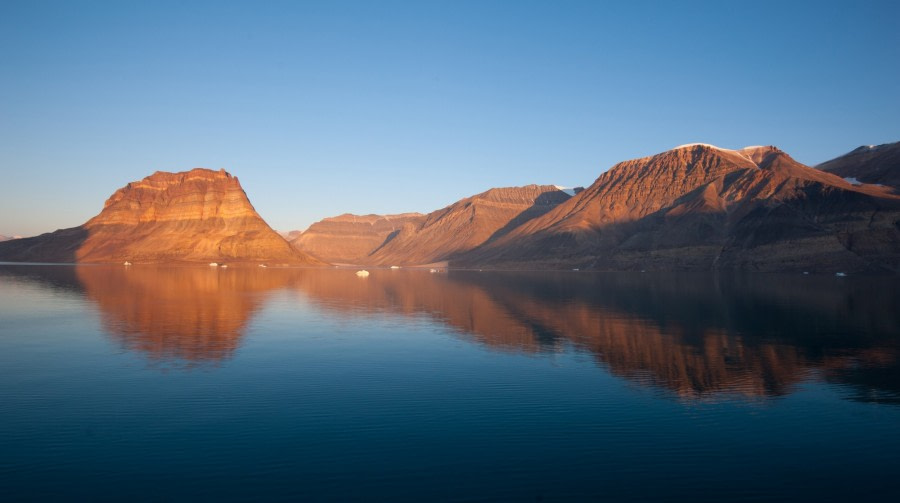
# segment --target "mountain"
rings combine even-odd
[[[327,218],[313,224],[305,232],[299,233],[292,232],[291,243],[294,247],[316,257],[331,263],[358,264],[367,263],[369,254],[395,237],[402,227],[409,225],[418,226],[426,217],[419,213],[405,213],[394,215],[361,215],[345,214],[335,217]]]
[[[0,242],[7,241],[15,239],[18,239],[18,237],[14,237],[10,236],[0,235]]]
[[[892,187],[900,192],[900,142],[887,144],[862,146],[844,155],[820,164],[815,167],[850,180],[870,184],[880,184]]]
[[[419,220],[414,220],[406,223],[378,248],[372,251],[367,259],[368,263],[384,265],[419,265],[451,260],[458,256],[499,238],[521,225],[548,212],[561,203],[572,197],[555,186],[541,185],[529,185],[521,187],[495,188],[459,201],[439,210],[430,213]]]
[[[314,224],[307,230],[291,241],[296,248],[328,262],[369,265],[423,265],[446,261],[502,236],[523,223],[543,214],[571,197],[568,192],[575,192],[582,189],[564,189],[554,186],[529,185],[522,187],[495,188],[459,201],[429,214],[409,213],[394,215],[357,215],[347,214],[325,219]]]
[[[649,157],[622,162],[605,172],[588,188],[540,217],[532,219],[500,238],[458,258],[454,265],[476,267],[568,267],[609,269],[726,269],[840,271],[900,271],[900,198],[881,186],[852,184],[837,176],[800,164],[776,147],[750,147],[735,151],[704,144],[689,144]]]
[[[138,263],[179,262],[271,262],[283,264],[321,264],[321,262],[292,248],[287,241],[270,228],[256,212],[240,185],[239,180],[226,172],[198,168],[182,173],[157,172],[137,182],[133,182],[118,190],[107,200],[101,212],[81,226],[0,244],[0,260],[56,262],[129,262]]]

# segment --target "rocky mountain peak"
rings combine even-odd
[[[81,226],[22,240],[1,253],[16,261],[20,255],[26,260],[38,259],[57,262],[225,262],[263,262],[305,264],[317,264],[321,262],[295,250],[258,215],[241,187],[239,180],[223,170],[216,171],[198,168],[180,173],[157,172],[139,181],[129,183],[112,194],[99,214]]]

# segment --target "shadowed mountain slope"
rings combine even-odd
[[[817,165],[818,169],[829,172],[841,177],[868,184],[880,184],[892,187],[896,192],[900,191],[900,142],[890,143],[890,144],[862,146],[844,155]]]
[[[571,197],[555,186],[528,185],[523,187],[495,188],[459,201],[449,206],[430,213],[418,224],[411,222],[403,226],[391,240],[372,252],[369,258],[369,263],[387,265],[393,264],[406,265],[425,264],[449,260],[505,235],[526,222],[544,214]]]
[[[455,265],[515,267],[583,267],[603,269],[697,269],[736,268],[752,270],[880,270],[900,271],[900,199],[886,188],[872,185],[854,185],[837,176],[800,164],[775,147],[750,147],[735,151],[702,144],[690,144],[649,157],[621,162],[599,177],[591,186],[564,203],[459,259]]]
[[[446,261],[501,237],[522,224],[545,213],[572,196],[555,186],[528,185],[523,187],[495,188],[464,199],[426,215],[415,213],[383,216],[375,215],[346,215],[325,219],[312,225],[309,229],[293,240],[292,244],[300,250],[330,262],[372,265],[420,265]]]

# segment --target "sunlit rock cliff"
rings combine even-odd
[[[240,185],[239,180],[226,172],[198,168],[182,173],[157,172],[137,182],[133,182],[118,190],[107,200],[101,212],[81,226],[0,244],[0,260],[60,262],[130,262],[134,263],[231,261],[266,262],[292,264],[317,264],[321,262],[291,247],[286,240],[271,229],[256,212]]]
[[[367,263],[369,255],[391,240],[407,225],[418,226],[424,221],[425,216],[417,212],[393,215],[359,215],[347,214],[324,219],[311,225],[307,230],[291,237],[290,242],[297,248],[311,255],[332,263],[357,264]]]
[[[447,261],[495,240],[528,221],[544,214],[572,196],[554,185],[529,185],[521,187],[495,188],[461,200],[426,215],[410,214],[386,216],[371,215],[363,216],[345,215],[320,221],[292,242],[300,249],[330,262],[345,262],[373,265],[419,265]]]

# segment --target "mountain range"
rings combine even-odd
[[[544,214],[572,196],[555,186],[530,185],[522,187],[495,188],[467,198],[425,215],[415,213],[382,216],[376,215],[357,216],[348,214],[318,222],[290,242],[297,248],[332,263],[361,263],[375,265],[410,264],[429,264],[451,260],[497,239],[526,222]]]
[[[537,185],[491,189],[427,214],[371,215],[342,215],[317,222],[304,231],[286,234],[290,242],[270,228],[254,210],[235,176],[199,168],[185,173],[157,173],[116,191],[97,216],[77,228],[0,243],[0,260],[64,262],[203,262],[207,261],[262,262],[303,265],[346,264],[369,266],[417,266],[438,264],[467,268],[562,268],[619,270],[730,269],[765,271],[900,272],[900,143],[862,147],[815,167],[803,165],[772,145],[730,150],[706,144],[688,144],[655,155],[617,163],[585,189],[572,191]]]
[[[315,224],[291,244],[327,262],[341,262],[325,250],[340,248],[342,242],[358,239],[353,229],[360,229],[373,239],[367,254],[356,250],[354,263],[362,265],[417,265],[447,261],[451,267],[478,268],[575,268],[623,270],[720,269],[830,271],[900,271],[900,187],[897,183],[899,143],[875,147],[865,147],[867,155],[855,155],[860,149],[815,168],[803,165],[776,147],[762,146],[731,150],[704,144],[689,144],[652,156],[619,163],[600,176],[591,186],[571,196],[551,186],[495,189],[460,201],[423,217],[414,217],[375,236],[365,223],[325,235],[321,228],[336,224],[331,218]],[[313,234],[317,248],[308,247],[303,235]],[[379,215],[368,215],[364,222],[379,222]],[[341,222],[363,218],[342,214]],[[860,182],[878,179],[879,185]]]
[[[465,264],[538,264],[608,269],[878,270],[884,268],[896,271],[900,265],[900,197],[888,187],[851,183],[838,176],[800,164],[775,147],[751,147],[739,150],[730,150],[694,143],[652,156],[619,163],[598,178],[589,188],[556,208],[463,258]]]

